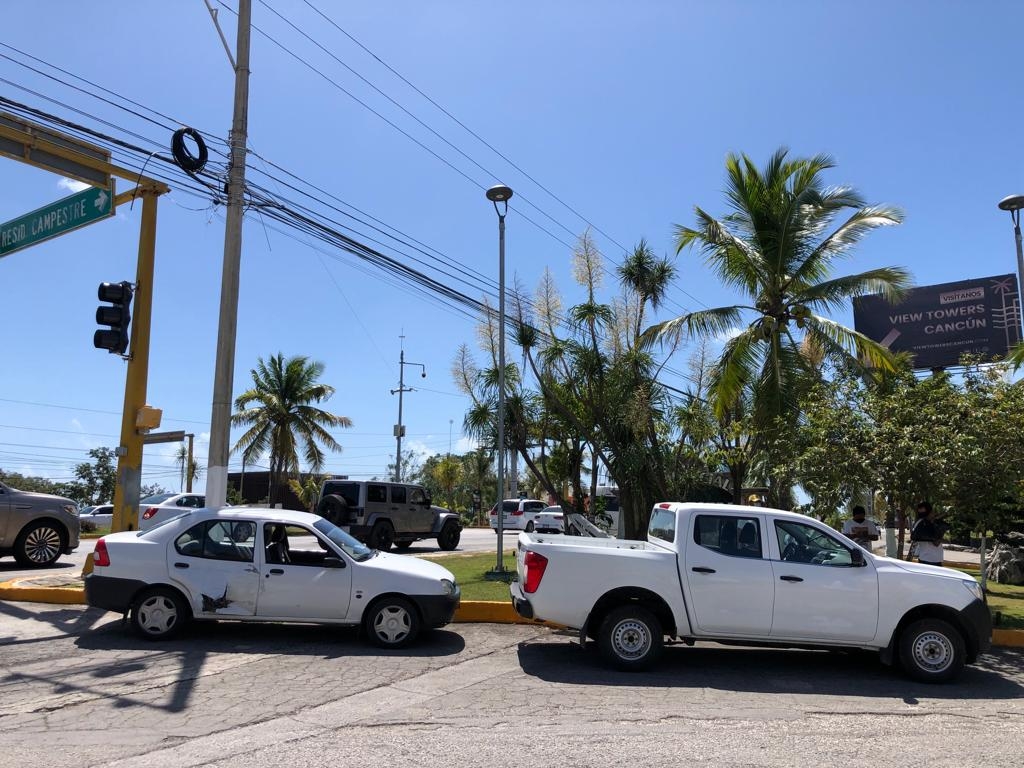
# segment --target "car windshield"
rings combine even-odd
[[[149,496],[140,500],[140,505],[156,505],[164,502],[177,494],[171,493],[162,493]]]
[[[315,529],[328,538],[356,561],[361,562],[366,560],[373,556],[375,551],[363,544],[324,518],[316,521],[313,525]]]

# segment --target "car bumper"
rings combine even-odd
[[[98,575],[94,572],[85,576],[84,580],[86,601],[89,606],[120,613],[124,613],[128,610],[135,595],[147,585],[142,581]]]
[[[425,626],[430,627],[441,627],[450,623],[461,600],[461,588],[457,587],[455,593],[451,595],[420,595],[411,597],[418,607]]]
[[[990,650],[992,642],[992,625],[990,608],[981,600],[975,600],[958,613],[962,624],[972,636],[967,638],[972,657]]]
[[[518,582],[513,582],[510,586],[510,593],[514,609],[519,616],[526,619],[535,619],[535,613],[532,605],[522,592]]]

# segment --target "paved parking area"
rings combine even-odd
[[[71,607],[0,602],[0,740],[7,765],[144,767],[313,765],[348,766],[521,766],[541,762],[562,766],[678,765],[682,764],[784,766],[847,762],[863,765],[1019,765],[1019,735],[1024,727],[1024,654],[1007,648],[991,656],[952,686],[912,684],[869,657],[817,652],[681,646],[670,648],[660,669],[637,676],[603,668],[595,652],[580,650],[571,637],[533,626],[463,625],[429,634],[421,644],[404,652],[383,652],[368,646],[350,629],[222,624],[196,626],[179,640],[155,644],[134,638],[113,614]]]

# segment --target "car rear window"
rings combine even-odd
[[[351,508],[359,506],[359,483],[355,482],[329,481],[324,484],[322,496],[334,495],[341,496]]]

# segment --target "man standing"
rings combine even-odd
[[[916,509],[917,518],[911,533],[911,542],[917,544],[917,555],[919,563],[939,566],[943,566],[944,552],[942,544],[943,532],[941,524],[936,521],[931,503],[927,501],[920,501]]]
[[[875,523],[866,519],[866,513],[863,506],[857,505],[852,509],[852,519],[847,519],[842,528],[842,533],[852,539],[864,548],[870,551],[871,543],[879,539],[879,532]]]

